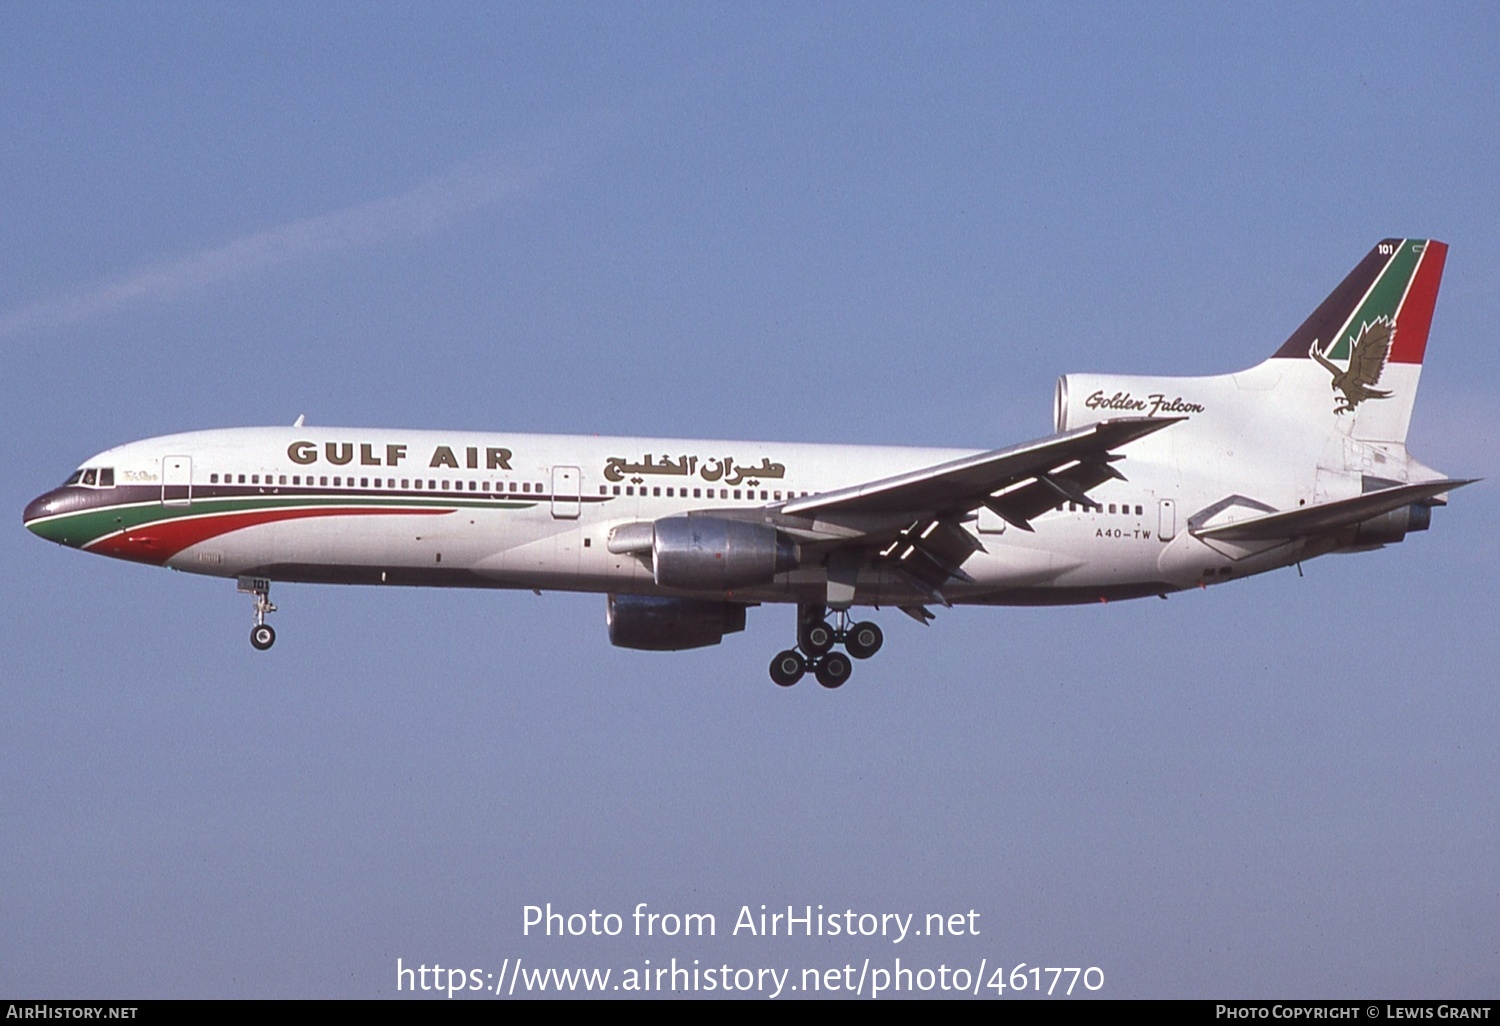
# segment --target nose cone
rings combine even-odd
[[[23,512],[23,521],[28,528],[35,531],[34,522],[43,517],[50,515],[55,509],[56,489],[43,494],[30,501]]]
[[[79,508],[77,489],[59,488],[44,493],[27,504],[23,513],[23,521],[26,527],[38,536],[63,544],[77,544],[67,536],[67,519],[59,515]]]

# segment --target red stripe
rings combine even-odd
[[[454,512],[450,509],[408,509],[381,507],[351,507],[333,508],[311,507],[288,507],[278,509],[238,512],[198,517],[191,516],[148,524],[105,538],[86,547],[90,551],[130,560],[159,565],[186,548],[211,538],[245,528],[286,520],[317,517],[383,515],[440,515]]]
[[[1448,247],[1444,243],[1428,241],[1414,279],[1397,317],[1396,328],[1390,358],[1392,362],[1422,364]]]

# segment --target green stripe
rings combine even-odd
[[[165,506],[159,503],[101,508],[58,517],[28,525],[35,534],[52,541],[80,547],[91,544],[106,535],[151,524],[215,514],[295,508],[347,506],[405,508],[468,509],[523,509],[535,507],[536,502],[459,500],[393,499],[370,497],[289,498],[278,496],[239,498],[215,498],[195,500],[188,506]]]
[[[1357,309],[1349,322],[1345,324],[1337,342],[1325,355],[1333,359],[1348,359],[1351,345],[1365,326],[1383,318],[1393,323],[1399,306],[1413,276],[1420,256],[1419,247],[1406,244],[1411,240],[1402,240],[1393,258],[1364,301]]]

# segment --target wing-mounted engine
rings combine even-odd
[[[657,596],[621,595],[609,594],[607,608],[607,623],[610,642],[617,647],[654,651],[674,651],[720,644],[725,634],[743,631],[746,623],[746,604]]]
[[[607,545],[611,552],[650,556],[656,585],[691,591],[720,592],[772,582],[775,575],[794,569],[799,563],[799,546],[788,537],[769,524],[694,514],[665,517],[654,522],[623,525],[613,532]]]

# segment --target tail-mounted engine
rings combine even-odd
[[[1376,546],[1401,542],[1407,533],[1428,530],[1431,522],[1431,505],[1427,503],[1415,503],[1392,510],[1381,515],[1361,522],[1357,527],[1355,542],[1356,547]]]

